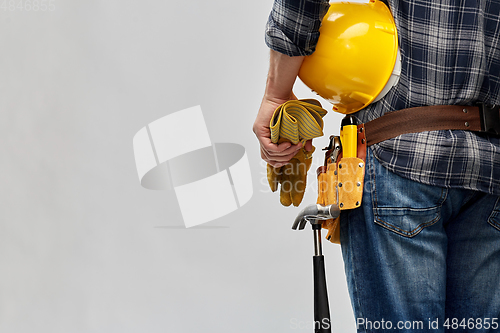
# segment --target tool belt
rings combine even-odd
[[[356,125],[356,132],[355,143],[346,143],[350,146],[356,147],[356,156],[344,157],[345,138],[343,143],[339,136],[330,136],[330,145],[326,148],[324,165],[317,169],[318,185],[318,198],[317,203],[323,205],[338,204],[340,210],[353,209],[360,206],[363,194],[364,174],[367,147],[403,134],[440,130],[465,130],[496,135],[500,135],[500,119],[499,106],[492,107],[482,104],[475,106],[444,105],[410,108],[388,113],[381,117],[364,124]],[[334,243],[340,243],[339,224],[339,217],[336,220],[325,220],[322,227],[328,230],[326,239]]]

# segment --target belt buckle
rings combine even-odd
[[[478,103],[477,105],[479,108],[480,117],[481,125],[481,132],[493,134],[500,135],[500,122],[499,105],[494,106],[490,106],[483,103]]]

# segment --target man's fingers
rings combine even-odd
[[[274,154],[279,155],[283,152],[292,147],[293,146],[291,142],[284,142],[280,144],[276,144],[272,142],[270,138],[265,137],[261,137],[260,140],[261,147],[269,153],[269,154],[274,155]]]
[[[313,146],[312,143],[312,139],[308,140],[307,140],[305,144],[305,150],[309,152],[311,151]]]
[[[265,155],[268,160],[283,161],[287,161],[297,153],[302,147],[302,145],[298,144],[300,145],[291,145],[284,149],[283,148],[283,147],[276,148],[276,144],[275,146],[268,147],[266,150],[266,146],[262,145],[261,144],[261,149],[262,151]]]
[[[292,150],[288,153],[285,155],[271,155],[267,152],[261,147],[261,158],[265,161],[271,165],[276,168],[288,164],[288,163],[296,154],[298,150]]]
[[[274,156],[284,156],[297,151],[301,148],[302,148],[302,143],[295,144],[295,145],[290,142],[283,142],[279,144],[272,143],[270,139],[268,138],[262,138],[261,142],[261,146],[269,155]]]

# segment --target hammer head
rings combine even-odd
[[[318,204],[311,204],[313,205],[306,206],[296,218],[292,226],[292,229],[297,230],[297,228],[300,230],[304,229],[308,221],[312,224],[319,224],[321,220],[333,219],[337,218],[340,214],[340,208],[336,205],[329,205],[325,206]]]

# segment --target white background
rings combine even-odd
[[[74,1],[52,0],[53,11],[32,8],[33,0],[0,1],[0,322],[0,333],[147,332],[313,332],[312,273],[313,238],[310,228],[301,232],[291,230],[293,219],[300,209],[281,207],[278,193],[269,193],[257,143],[251,129],[263,92],[268,64],[268,50],[264,42],[264,28],[273,0],[245,2],[223,0],[201,1]],[[132,138],[139,129],[160,117],[196,105],[201,105],[212,142],[233,142],[245,146],[251,165],[254,187],[253,199],[239,210],[196,229],[185,229],[174,192],[146,190],[140,186],[134,162]],[[354,321],[347,292],[339,246],[324,241],[333,328],[335,332],[354,332]],[[314,170],[322,161],[321,150],[327,143],[329,134],[337,133],[341,117],[330,112],[325,119],[325,137],[314,140],[317,148],[304,204],[316,202]],[[299,82],[296,92],[299,98],[315,97]],[[330,111],[330,105],[323,101],[323,106]]]

